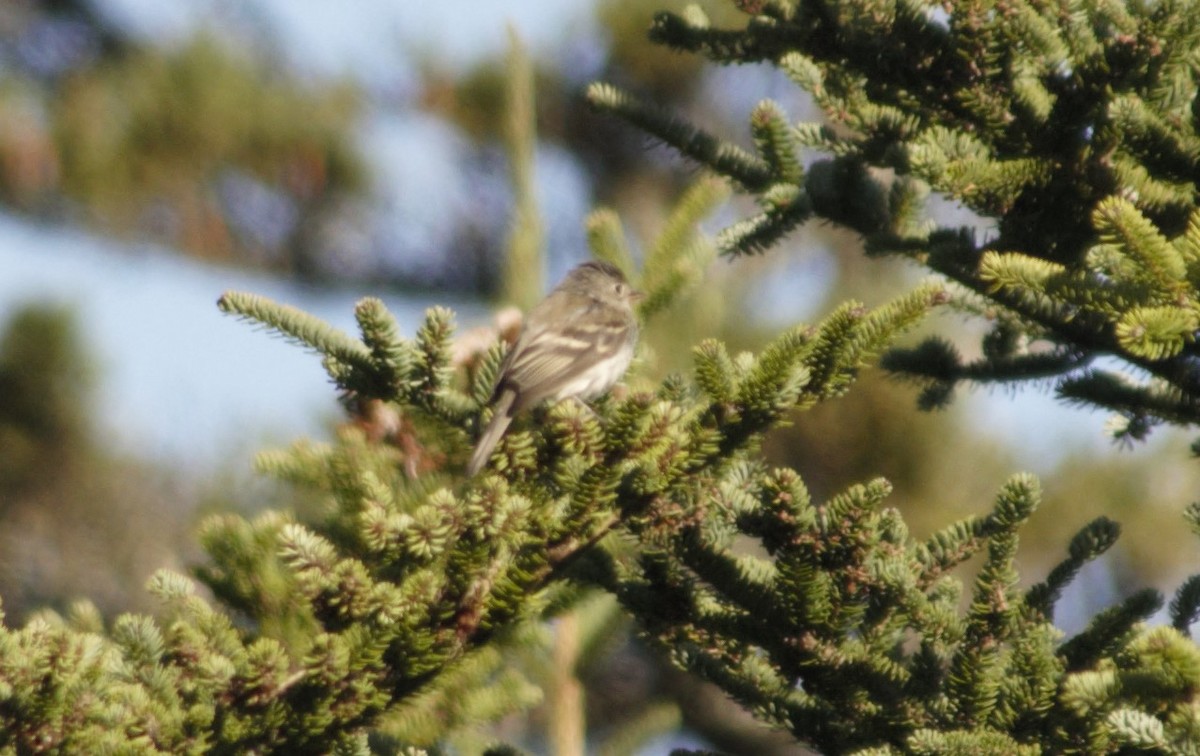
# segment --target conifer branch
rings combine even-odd
[[[758,104],[752,113],[750,121],[753,139],[760,154],[770,167],[774,181],[792,185],[801,184],[803,171],[794,141],[794,134],[779,106],[767,99]]]
[[[775,59],[790,47],[784,26],[772,23],[768,17],[756,17],[744,33],[716,29],[691,23],[685,17],[670,13],[660,13],[655,15],[649,34],[651,40],[683,51],[702,52],[713,60],[723,62],[754,62]]]
[[[255,321],[277,332],[296,343],[327,355],[345,365],[366,369],[370,368],[370,354],[365,345],[322,321],[293,307],[279,304],[258,295],[231,291],[222,295],[217,304],[223,312],[234,314],[244,319]]]
[[[761,253],[779,241],[788,233],[812,216],[812,206],[807,194],[790,186],[782,185],[775,191],[764,194],[762,203],[765,209],[760,214],[743,220],[723,230],[718,238],[718,244],[723,254],[731,256]]]
[[[712,243],[699,232],[699,224],[729,198],[729,191],[725,181],[713,177],[697,181],[676,202],[662,231],[646,253],[642,274],[641,287],[647,298],[639,305],[639,315],[646,320],[669,307],[681,296],[699,283],[705,270],[716,255]]]
[[[1200,618],[1200,576],[1194,574],[1180,586],[1171,602],[1169,609],[1173,627],[1181,633],[1188,634],[1191,626]]]
[[[650,38],[723,64],[770,61],[810,94],[842,132],[818,124],[800,124],[787,133],[779,107],[764,101],[750,114],[751,131],[765,169],[753,182],[701,151],[680,146],[681,138],[664,140],[721,174],[731,175],[759,201],[760,212],[731,225],[719,238],[726,254],[759,253],[812,216],[832,221],[862,233],[869,254],[905,254],[1006,309],[1062,359],[1021,357],[978,361],[965,373],[941,349],[910,353],[894,367],[944,379],[929,382],[920,402],[930,408],[949,400],[953,379],[1004,382],[1058,376],[1069,387],[1094,357],[1114,354],[1174,388],[1175,406],[1164,400],[1143,410],[1161,422],[1200,425],[1192,405],[1200,393],[1194,338],[1200,253],[1185,231],[1197,213],[1193,177],[1200,158],[1200,140],[1190,109],[1198,82],[1185,51],[1199,36],[1188,10],[1173,7],[1160,14],[1086,1],[1066,17],[1022,3],[998,15],[970,6],[947,7],[944,19],[917,2],[874,7],[769,2],[754,6],[742,28],[718,29],[697,14],[657,15]],[[998,237],[982,245],[960,229],[926,229],[916,222],[921,183],[953,198],[994,224]],[[820,148],[834,158],[799,173],[796,145]],[[885,180],[871,171],[893,171],[896,177]],[[690,132],[673,122],[677,135]]]
[[[1094,520],[1076,534],[1070,544],[1068,557],[1054,568],[1044,581],[1033,586],[1025,593],[1025,604],[1031,609],[1038,612],[1048,620],[1052,620],[1054,616],[1054,607],[1063,590],[1076,576],[1083,565],[1103,554],[1114,544],[1120,533],[1120,526],[1107,518],[1102,517]]]
[[[619,217],[614,211],[605,208],[593,211],[587,218],[585,222],[589,248],[595,258],[611,263],[624,272],[628,277],[633,271],[633,258],[624,238],[624,231]]]
[[[1200,612],[1200,581],[1192,577],[1175,593],[1169,628],[1142,625],[1163,601],[1153,590],[1136,593],[1063,643],[1050,621],[1056,599],[1083,564],[1113,545],[1116,525],[1098,519],[1072,539],[1066,558],[1027,593],[1016,590],[1018,532],[1039,504],[1037,480],[1017,475],[1001,489],[990,514],[964,519],[919,542],[886,504],[891,485],[880,479],[816,500],[793,470],[767,470],[754,452],[761,438],[793,412],[847,391],[862,366],[950,295],[930,283],[874,311],[848,302],[815,326],[793,327],[756,354],[734,356],[713,339],[696,346],[694,375],[598,402],[594,413],[566,402],[514,422],[487,473],[465,484],[450,481],[504,354],[495,345],[466,376],[451,358],[452,314],[435,308],[410,341],[375,299],[357,307],[361,342],[297,311],[249,295],[227,294],[220,305],[318,351],[339,387],[354,400],[382,402],[412,425],[380,434],[351,422],[331,441],[262,455],[259,467],[319,495],[325,506],[306,522],[282,513],[210,517],[200,531],[211,561],[195,572],[225,609],[216,608],[184,577],[160,572],[150,585],[169,610],[161,620],[129,614],[104,632],[94,610],[78,606],[69,624],[48,613],[14,629],[0,624],[0,751],[195,752],[367,753],[373,727],[398,744],[439,747],[448,728],[501,716],[538,697],[531,683],[505,665],[502,643],[537,634],[533,621],[563,610],[583,582],[607,589],[633,615],[646,642],[680,668],[714,682],[758,718],[827,753],[948,753],[1187,752],[1200,738],[1192,699],[1200,684],[1200,653],[1183,633]],[[1200,218],[1192,186],[1200,152],[1193,109],[1200,24],[1192,2],[1142,5],[1083,0],[1068,7],[952,3],[935,15],[923,3],[742,2],[750,17],[744,29],[716,30],[699,10],[657,16],[651,37],[723,62],[771,61],[812,94],[838,128],[789,123],[779,107],[762,103],[751,116],[752,153],[601,84],[588,97],[756,196],[760,210],[720,238],[728,253],[758,252],[813,216],[860,232],[870,254],[901,254],[971,291],[953,301],[969,312],[1001,310],[978,359],[967,364],[948,342],[934,340],[888,360],[928,383],[928,404],[945,399],[956,382],[1058,377],[1062,397],[1120,411],[1124,437],[1140,437],[1155,423],[1199,424]],[[645,265],[646,315],[674,300],[712,256],[693,225],[724,196],[715,180],[685,194]],[[929,228],[916,213],[928,187],[952,197],[995,226],[982,243],[970,228]],[[598,214],[588,228],[597,253],[629,269],[631,257],[615,215]],[[965,614],[953,568],[980,552],[986,555]],[[1093,358],[1115,355],[1151,376],[1139,383],[1087,368]],[[415,441],[435,449],[436,461],[415,473],[401,462]],[[799,146],[817,146],[831,156],[802,170]]]
[[[1066,664],[1068,670],[1079,670],[1093,666],[1099,659],[1111,656],[1114,651],[1131,640],[1135,624],[1144,621],[1162,607],[1162,597],[1154,590],[1146,589],[1136,593],[1120,605],[1107,609],[1095,617],[1086,630],[1063,644],[1058,652]]]
[[[590,86],[587,93],[589,103],[594,107],[620,116],[678,150],[684,155],[706,165],[712,165],[718,173],[728,176],[748,189],[763,189],[770,180],[770,168],[763,160],[728,142],[724,142],[686,122],[644,103],[610,85],[597,83]]]
[[[535,194],[534,161],[537,136],[533,65],[514,28],[508,28],[509,46],[506,62],[504,144],[509,161],[515,207],[504,260],[503,287],[505,299],[526,311],[536,304],[543,291],[543,231]]]

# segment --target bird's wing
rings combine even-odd
[[[555,389],[616,355],[628,339],[629,326],[623,313],[613,308],[593,303],[575,310],[558,323],[545,323],[522,333],[506,361],[501,381],[506,386],[510,386],[517,391],[521,407],[529,406],[553,394]]]

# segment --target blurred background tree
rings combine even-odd
[[[0,591],[5,607],[16,616],[47,606],[62,607],[71,599],[86,594],[104,612],[151,606],[140,586],[148,572],[163,564],[182,564],[194,552],[184,537],[190,515],[174,504],[180,481],[146,463],[110,453],[92,425],[93,363],[70,310],[30,305],[16,313],[0,335]]]
[[[21,223],[111,237],[133,249],[196,257],[208,271],[261,270],[305,287],[288,290],[300,298],[348,290],[399,293],[425,305],[440,299],[430,291],[498,295],[515,204],[506,149],[507,81],[503,52],[477,54],[465,65],[439,56],[436,41],[409,60],[408,70],[372,77],[353,70],[313,73],[304,50],[263,4],[197,3],[204,23],[184,24],[180,33],[147,36],[127,20],[145,7],[105,0],[10,0],[0,6],[0,204]],[[188,562],[188,532],[198,513],[215,507],[251,510],[279,500],[280,492],[247,487],[235,460],[170,462],[118,453],[103,435],[95,387],[112,357],[94,355],[71,309],[8,297],[0,367],[0,591],[11,616],[87,594],[108,614],[146,601],[140,585],[154,566]],[[1095,438],[1048,454],[1042,436],[1071,437],[1044,425],[1023,438],[977,418],[988,397],[976,397],[934,414],[915,414],[913,389],[875,375],[767,440],[768,458],[799,470],[817,499],[879,474],[896,484],[892,499],[919,535],[989,500],[1009,471],[1031,465],[1047,480],[1048,508],[1071,506],[1073,518],[1037,518],[1024,533],[1025,574],[1032,576],[1057,559],[1078,523],[1103,513],[1127,524],[1121,544],[1096,568],[1079,613],[1088,615],[1130,585],[1173,584],[1183,569],[1172,557],[1189,547],[1177,514],[1199,481],[1177,437],[1123,453],[1099,447]],[[816,112],[777,72],[758,66],[718,69],[644,41],[654,11],[684,6],[667,0],[597,0],[556,47],[532,49],[535,140],[530,151],[544,240],[538,247],[550,283],[585,254],[584,214],[596,204],[617,210],[635,254],[644,254],[667,226],[673,206],[697,177],[672,154],[616,120],[595,116],[584,103],[582,88],[594,78],[615,82],[723,134],[744,134],[743,114],[762,96],[782,100],[799,121]],[[703,282],[650,329],[639,370],[656,380],[687,363],[692,345],[708,335],[747,350],[761,344],[771,327],[815,317],[849,296],[878,305],[916,275],[894,262],[864,261],[851,234],[811,225],[765,258],[708,265]],[[579,664],[590,736],[608,736],[646,711],[648,701],[674,700],[689,728],[725,750],[759,754],[794,748],[715,704],[712,690],[654,665],[613,615],[595,620],[609,639],[589,645]],[[733,4],[711,0],[700,4],[715,22],[735,13]],[[29,270],[47,265],[49,256],[31,250],[19,263]],[[143,259],[130,254],[113,263],[132,276]],[[420,160],[421,153],[450,156],[441,163]],[[269,385],[248,385],[247,393],[269,394]]]
[[[13,208],[51,220],[87,223],[102,231],[157,239],[201,257],[257,265],[305,277],[320,277],[328,250],[317,248],[324,228],[336,219],[340,202],[352,199],[361,189],[366,176],[350,130],[355,112],[355,88],[328,84],[310,87],[290,76],[277,74],[264,56],[201,31],[181,46],[165,49],[133,42],[86,2],[6,3],[0,34],[12,61],[0,89],[0,196]]]

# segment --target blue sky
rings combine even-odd
[[[353,305],[361,296],[380,294],[368,287],[318,290],[243,270],[214,266],[145,245],[123,244],[71,229],[49,228],[5,214],[0,217],[0,321],[26,302],[61,304],[76,312],[85,341],[97,360],[100,382],[97,400],[102,433],[111,445],[130,453],[203,466],[225,460],[231,449],[247,457],[265,442],[283,443],[299,435],[321,435],[324,421],[338,416],[335,394],[316,356],[216,310],[216,299],[227,289],[247,290],[301,307],[348,331],[354,332]],[[465,320],[478,320],[487,316],[481,304],[439,296],[398,298],[384,295],[385,302],[409,335],[416,331],[426,307],[441,303],[455,308]]]

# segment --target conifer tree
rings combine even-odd
[[[603,85],[591,90],[595,103],[627,117],[759,200],[761,212],[724,232],[720,244],[732,255],[764,250],[794,226],[817,216],[858,229],[871,253],[911,255],[952,283],[930,281],[875,309],[845,302],[815,324],[790,327],[757,353],[735,354],[712,338],[695,345],[691,372],[601,399],[590,409],[564,401],[515,424],[481,476],[467,482],[460,474],[506,348],[502,341],[469,355],[453,349],[453,315],[434,307],[410,338],[375,298],[358,303],[356,336],[255,294],[227,293],[219,306],[315,350],[355,417],[330,444],[304,443],[260,457],[262,470],[323,495],[325,510],[306,521],[284,512],[210,518],[201,532],[210,560],[196,575],[224,606],[200,597],[192,580],[164,570],[150,584],[169,609],[159,620],[127,614],[107,627],[88,605],[0,630],[0,748],[8,752],[384,753],[439,745],[538,696],[498,650],[542,645],[537,621],[576,605],[588,586],[610,592],[636,621],[645,640],[679,667],[714,682],[761,720],[828,754],[1196,753],[1200,748],[1200,651],[1186,633],[1200,612],[1200,575],[1185,582],[1170,604],[1170,627],[1143,624],[1164,602],[1153,590],[1135,593],[1068,639],[1054,625],[1055,603],[1081,567],[1113,546],[1120,526],[1104,518],[1083,524],[1060,564],[1027,590],[1018,590],[1015,561],[1020,529],[1040,504],[1039,482],[1019,473],[1004,483],[989,510],[917,540],[886,501],[891,486],[878,478],[816,502],[793,470],[767,468],[757,452],[763,434],[793,414],[850,390],[859,371],[935,306],[953,304],[996,318],[980,361],[964,363],[941,341],[891,355],[888,364],[931,380],[927,402],[943,401],[956,381],[1063,375],[1062,394],[1122,411],[1130,438],[1157,422],[1190,423],[1194,238],[1199,232],[1190,176],[1195,28],[1187,1],[1131,8],[1090,0],[1060,5],[976,2],[930,10],[914,2],[740,2],[752,16],[743,30],[713,30],[696,10],[658,17],[654,38],[731,63],[764,59],[783,68],[848,128],[793,126],[768,102],[752,114],[753,152],[731,145]],[[640,314],[646,319],[671,306],[704,258],[693,228],[717,194],[708,181],[685,199],[638,271],[612,213],[593,215],[589,228],[594,253],[623,264],[648,294]],[[916,218],[925,187],[949,194],[997,224],[993,239],[925,225]],[[1118,356],[1151,377],[1140,386],[1086,367],[1101,354]],[[977,553],[984,561],[967,594],[952,570]],[[834,158],[804,167],[803,146],[827,149]],[[1200,505],[1184,514],[1200,536]]]
[[[790,124],[779,106],[764,99],[750,116],[753,152],[721,139],[606,84],[593,85],[589,98],[599,108],[619,114],[701,164],[728,178],[758,202],[761,211],[726,230],[721,247],[730,256],[758,253],[812,217],[827,220],[861,233],[867,254],[909,258],[955,282],[954,304],[992,322],[978,359],[966,360],[945,340],[932,339],[915,349],[890,353],[886,366],[926,382],[922,404],[940,406],[960,381],[985,383],[1054,378],[1059,396],[1119,413],[1118,438],[1141,439],[1156,424],[1194,425],[1197,421],[1196,321],[1200,223],[1196,199],[1198,154],[1195,51],[1200,33],[1194,2],[1130,4],[1091,1],[933,4],[903,0],[857,0],[835,3],[767,0],[735,3],[749,17],[742,28],[714,29],[699,9],[657,15],[649,36],[657,42],[725,64],[765,62],[776,66],[818,103],[829,122]],[[919,216],[923,197],[932,190],[976,213],[986,231],[929,223]],[[1127,363],[1130,373],[1095,364],[1108,355]],[[808,148],[827,157],[805,168],[801,150]]]

